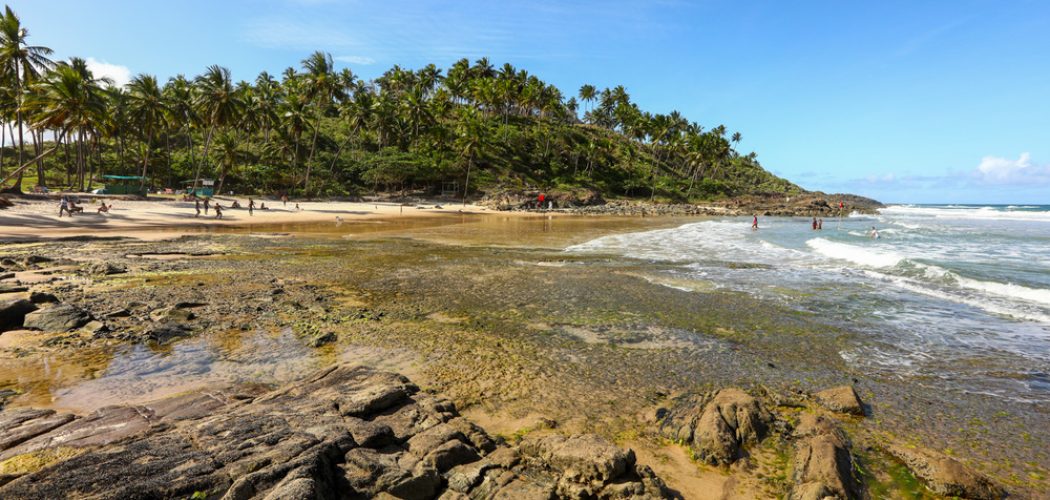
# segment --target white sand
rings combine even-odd
[[[279,201],[265,200],[268,210],[257,209],[261,201],[256,199],[257,208],[252,216],[248,214],[246,197],[218,197],[213,200],[224,207],[222,219],[216,219],[214,209],[205,214],[196,217],[194,202],[179,201],[169,198],[160,198],[142,201],[106,200],[114,206],[109,213],[97,213],[98,203],[89,203],[82,197],[84,212],[73,217],[66,215],[58,217],[59,205],[57,200],[42,201],[11,198],[14,206],[0,210],[0,238],[59,237],[83,235],[144,237],[151,233],[168,235],[178,233],[180,228],[198,229],[209,225],[246,226],[250,225],[347,221],[376,218],[422,217],[460,213],[497,213],[487,208],[475,205],[445,204],[438,210],[436,202],[422,203],[413,206],[382,202],[298,202],[300,209],[296,210],[296,201],[290,200],[286,206]],[[235,198],[242,205],[240,209],[227,209]],[[507,212],[498,212],[506,217]]]

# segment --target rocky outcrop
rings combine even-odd
[[[75,306],[68,304],[60,304],[31,312],[25,315],[23,324],[25,328],[40,330],[46,332],[66,332],[80,327],[86,324],[91,320],[91,316],[85,311]]]
[[[28,300],[20,299],[0,302],[0,332],[19,328],[23,325],[26,315],[37,310],[37,306]]]
[[[689,445],[697,457],[708,463],[716,465],[729,465],[745,455],[747,445],[757,444],[766,436],[773,421],[773,416],[753,397],[739,389],[729,388],[699,397],[687,397],[679,400],[673,408],[663,413],[660,423],[661,433],[669,438]]]
[[[886,447],[887,451],[902,462],[935,493],[946,496],[980,500],[1000,499],[1006,496],[1005,491],[986,477],[974,471],[956,460],[934,451],[914,448],[894,443]]]
[[[799,424],[794,431],[795,451],[793,470],[794,487],[791,494],[791,499],[802,500],[819,500],[828,498],[851,499],[860,497],[860,481],[855,472],[857,470],[850,450],[851,446],[847,436],[834,421],[827,417],[807,413],[803,413]]]
[[[280,389],[264,394],[242,392],[234,389],[192,393],[146,405],[107,407],[83,418],[46,411],[20,410],[0,413],[0,434],[11,437],[0,442],[0,461],[36,456],[54,458],[40,469],[5,478],[6,484],[0,485],[0,498],[79,497],[106,498],[275,498],[288,499],[392,497],[405,498],[549,498],[554,495],[607,498],[667,496],[662,482],[646,467],[635,464],[634,455],[593,436],[537,438],[516,448],[497,443],[478,427],[458,415],[452,403],[422,392],[402,376],[359,367],[335,366]],[[51,453],[54,449],[74,450],[68,453]]]
[[[865,412],[862,402],[852,386],[846,385],[832,388],[823,391],[817,392],[814,396],[819,404],[832,411],[859,416],[864,416]]]

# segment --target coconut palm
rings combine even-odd
[[[208,160],[209,150],[215,131],[234,123],[241,105],[239,101],[231,79],[230,71],[224,67],[214,65],[209,67],[205,73],[199,76],[195,80],[197,91],[194,101],[194,107],[207,127],[202,157],[196,168],[194,180],[194,187],[199,182],[202,165]]]
[[[332,100],[340,90],[340,84],[339,75],[335,72],[333,60],[330,54],[318,50],[301,62],[305,71],[305,95],[312,100],[314,109],[313,133],[304,182],[304,192],[309,190],[310,175],[320,127],[321,117],[332,106]]]
[[[9,6],[5,6],[5,12],[0,18],[0,72],[12,80],[11,91],[15,98],[14,109],[15,120],[18,130],[18,166],[22,165],[24,158],[24,106],[26,90],[42,71],[50,68],[53,64],[48,58],[53,52],[50,48],[39,46],[31,46],[27,44],[28,30],[22,26],[20,19]],[[20,172],[11,190],[20,192],[22,177]]]
[[[88,157],[84,145],[88,136],[99,124],[105,112],[105,99],[101,89],[89,78],[73,67],[64,64],[56,66],[44,79],[34,83],[33,91],[26,103],[26,109],[31,112],[32,119],[31,128],[38,130],[56,130],[58,139],[71,134],[75,136],[77,156],[79,186],[83,190],[85,166]]]
[[[155,76],[140,73],[127,84],[129,107],[131,117],[139,127],[145,140],[145,148],[142,159],[140,190],[145,187],[153,145],[154,136],[157,130],[165,125],[168,111],[168,105]]]

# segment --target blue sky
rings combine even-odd
[[[275,74],[320,48],[363,77],[374,77],[394,64],[415,68],[432,62],[445,67],[458,58],[488,56],[494,63],[511,62],[572,93],[586,82],[601,87],[623,84],[641,108],[660,113],[676,109],[707,127],[723,124],[743,135],[741,150],[757,152],[765,167],[810,189],[854,192],[893,202],[1050,203],[1050,1],[887,1],[869,2],[613,0],[595,1],[217,0],[206,1],[18,0],[9,2],[30,30],[30,41],[54,48],[59,59],[75,55],[92,59],[99,71],[120,79],[142,71],[166,78],[178,73],[194,76],[211,64],[226,65],[238,79],[251,79],[263,69]]]

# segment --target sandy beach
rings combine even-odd
[[[102,236],[120,235],[148,239],[170,236],[184,230],[198,231],[213,226],[246,227],[263,225],[332,222],[401,217],[412,218],[429,217],[453,214],[472,214],[495,213],[492,209],[478,205],[429,201],[412,204],[384,202],[306,201],[290,201],[285,205],[278,200],[256,200],[257,208],[264,201],[268,209],[257,209],[249,215],[247,197],[215,197],[212,202],[222,204],[222,219],[215,218],[214,208],[197,216],[194,202],[173,198],[158,198],[147,200],[106,200],[112,207],[108,213],[97,213],[100,199],[95,201],[84,200],[84,212],[73,217],[66,215],[58,217],[58,200],[11,199],[13,206],[0,211],[0,239],[13,240],[44,237],[54,238],[87,235]],[[235,199],[242,208],[229,208]],[[522,212],[498,212],[505,215]]]

